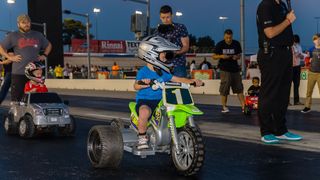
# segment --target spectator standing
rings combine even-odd
[[[112,67],[112,73],[111,74],[113,78],[118,78],[120,69],[119,65],[115,62],[114,63]]]
[[[261,141],[267,144],[273,144],[278,143],[282,140],[297,141],[302,139],[302,137],[296,134],[289,132],[286,126],[286,114],[289,101],[291,83],[292,79],[292,57],[293,33],[291,24],[296,20],[296,17],[293,10],[289,12],[285,3],[280,0],[262,0],[259,5],[257,11],[257,26],[259,39],[258,43],[259,47],[257,58],[261,72],[261,87],[259,97],[258,114],[260,125]]]
[[[49,71],[48,69],[49,73],[49,77],[51,78],[55,78],[54,68],[53,70],[52,66],[49,66]]]
[[[310,69],[308,72],[307,91],[306,98],[305,107],[301,112],[303,113],[307,113],[311,111],[312,97],[314,87],[317,82],[319,91],[320,91],[320,34],[317,34],[313,36],[313,41],[315,46],[310,49],[309,52],[311,60]]]
[[[11,85],[11,79],[12,65],[12,61],[11,61],[7,59],[3,59],[0,63],[2,66],[3,64],[4,72],[4,76],[3,83],[1,87],[0,94],[0,105],[3,102],[8,92]],[[8,54],[13,56],[15,54],[11,53],[8,53]]]
[[[76,70],[77,72],[81,72],[82,78],[86,79],[87,77],[88,72],[87,74],[87,72],[88,68],[84,65],[82,65],[80,69],[76,66]]]
[[[253,63],[250,63],[248,68],[246,72],[246,78],[248,79],[252,79],[254,77],[258,77],[259,79],[261,78],[261,74],[257,64]]]
[[[55,76],[57,79],[62,79],[63,77],[63,69],[59,63],[58,66],[56,66],[54,70]]]
[[[206,58],[204,58],[203,62],[199,65],[201,70],[205,70],[212,69],[212,67],[211,63],[206,60]]]
[[[299,36],[295,34],[293,37],[293,39],[294,43],[292,47],[293,55],[293,75],[292,79],[294,92],[294,105],[304,105],[300,102],[299,97],[299,89],[300,83],[301,65],[302,60],[303,62],[304,57],[300,43],[300,38]]]
[[[219,59],[220,76],[221,80],[219,91],[221,96],[222,109],[221,113],[227,113],[230,111],[227,107],[227,98],[230,92],[230,86],[232,89],[233,93],[237,94],[239,100],[242,107],[242,112],[245,104],[244,101],[243,88],[242,79],[240,73],[240,68],[238,64],[238,60],[240,59],[242,51],[239,41],[233,40],[233,33],[231,29],[227,29],[224,33],[224,40],[220,41],[216,46],[215,50],[213,54],[213,59]]]
[[[194,70],[198,69],[196,67],[195,59],[194,61],[193,59],[190,65],[190,73]]]
[[[27,15],[24,14],[17,17],[17,25],[19,30],[15,32],[9,33],[1,43],[0,46],[0,54],[4,56],[13,62],[12,68],[11,89],[11,99],[16,102],[21,100],[23,96],[24,92],[24,86],[28,79],[26,78],[25,73],[25,66],[30,62],[35,60],[44,61],[51,51],[52,47],[50,42],[39,32],[31,30],[31,18]],[[14,56],[10,56],[6,51],[13,48]],[[45,51],[41,54],[38,54],[43,50]]]
[[[63,78],[65,79],[69,79],[70,77],[69,78],[71,70],[71,69],[68,63],[66,63],[63,69]]]
[[[173,65],[174,63],[173,75],[179,77],[187,77],[186,66],[186,58],[185,54],[188,52],[189,48],[189,35],[186,27],[182,24],[173,22],[172,8],[167,5],[165,5],[160,8],[160,21],[161,19],[163,25],[161,27],[161,24],[157,30],[156,30],[155,34],[160,36],[168,40],[181,48],[180,50],[175,52],[175,57],[172,61]]]

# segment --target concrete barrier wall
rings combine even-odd
[[[46,84],[48,88],[73,89],[77,89],[98,90],[121,91],[134,91],[133,86],[134,80],[124,80],[102,79],[94,79],[90,80],[84,79],[47,79]],[[206,86],[195,88],[191,87],[191,92],[197,94],[213,94],[218,95],[219,93],[220,80],[204,80]],[[300,88],[299,93],[302,98],[306,96],[307,84],[307,80],[302,80],[300,84]],[[317,86],[315,86],[313,94],[313,98],[320,98],[319,91]],[[251,84],[251,80],[243,80],[244,90],[245,88],[245,92]],[[291,95],[293,95],[292,90]]]
[[[145,62],[137,58],[129,57],[91,57],[91,65],[108,66],[110,69],[114,62],[116,62],[120,67],[120,68],[124,67],[125,68],[132,68],[135,66],[145,66],[146,64]],[[88,64],[87,57],[66,57],[68,56],[64,57],[64,63],[68,63],[71,65],[75,65],[80,66],[84,65],[86,66]],[[202,57],[187,57],[187,60],[190,62],[195,59],[197,67],[202,62],[204,58]],[[217,65],[218,61],[214,60],[210,57],[206,57],[209,62],[213,65]]]

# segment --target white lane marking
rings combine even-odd
[[[108,119],[120,119],[128,121],[131,119],[129,118],[121,118],[117,116],[113,116],[100,114],[94,114],[88,113],[90,114],[86,114],[86,116],[97,117]]]
[[[236,141],[245,142],[264,145],[260,140],[259,127],[250,125],[243,125],[230,123],[220,122],[197,122],[204,135],[210,137],[214,137],[231,140]],[[284,148],[304,151],[315,152],[320,152],[320,137],[318,132],[310,132],[298,130],[294,130],[294,132],[299,134],[303,136],[303,140],[298,142],[294,142],[282,141],[282,143],[277,145],[265,145],[268,146],[276,146],[280,148]],[[131,118],[125,118],[117,116],[105,115],[101,114],[85,113],[81,115],[83,116],[92,117],[109,120],[114,119],[120,119],[129,122]]]
[[[229,123],[213,122],[199,122],[200,129],[204,135],[211,137],[216,137],[224,139],[246,142],[264,145],[260,139],[259,126],[243,125]],[[265,145],[268,146],[276,146],[282,148],[294,149],[296,150],[316,152],[320,152],[320,137],[318,132],[309,132],[298,130],[293,130],[293,132],[303,136],[304,139],[300,141],[294,142],[287,141],[283,141],[279,144],[273,145]]]

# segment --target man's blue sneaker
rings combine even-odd
[[[277,139],[284,140],[294,141],[298,141],[302,139],[302,136],[289,132],[286,133],[280,136],[276,136]]]
[[[269,135],[265,135],[261,138],[261,142],[262,141],[267,144],[276,144],[280,142],[278,138],[272,134],[267,134]]]

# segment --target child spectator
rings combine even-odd
[[[252,85],[249,87],[248,92],[249,96],[257,96],[259,95],[260,87],[260,81],[259,77],[253,77],[252,80]]]
[[[28,79],[31,79],[25,85],[24,91],[25,93],[30,92],[36,92],[40,93],[44,92],[48,92],[48,90],[45,84],[44,83],[45,78],[43,75],[43,70],[45,66],[40,62],[30,62],[25,68],[25,74]]]

